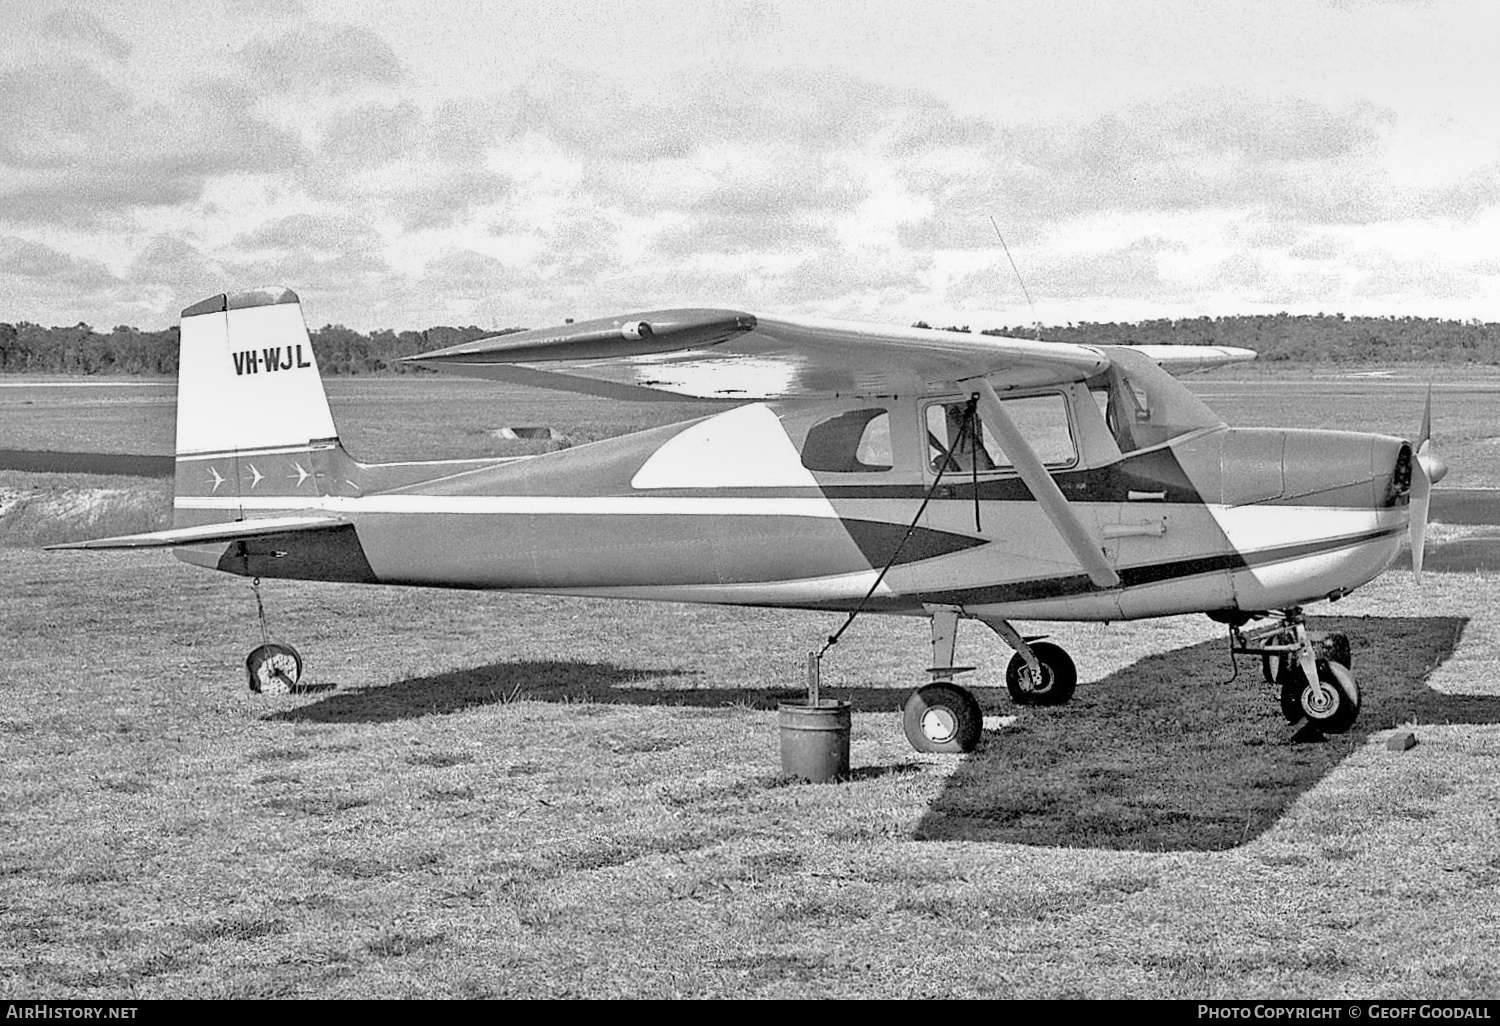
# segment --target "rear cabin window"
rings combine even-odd
[[[1013,465],[977,409],[978,432],[968,422],[969,401],[962,400],[928,405],[926,415],[930,466],[935,471],[942,469],[944,473],[980,473],[1013,470]],[[1066,399],[1060,394],[1052,394],[1002,399],[1003,408],[1043,464],[1052,467],[1066,467],[1076,463],[1077,453],[1069,423]],[[974,443],[976,432],[983,440],[977,451]]]
[[[846,473],[888,472],[893,467],[889,412],[882,408],[867,408],[847,412],[819,422],[809,430],[802,451],[802,463],[806,468],[816,471]]]

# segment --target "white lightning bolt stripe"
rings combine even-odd
[[[827,500],[818,498],[714,498],[631,496],[607,497],[549,496],[462,496],[376,495],[352,497],[334,496],[300,499],[293,497],[223,497],[183,496],[174,500],[177,509],[226,510],[230,509],[299,511],[316,509],[341,514],[443,514],[708,515],[796,516],[838,519],[838,515]]]
[[[1400,506],[1384,510],[1309,506],[1278,506],[1257,504],[1229,508],[1213,505],[1207,507],[1231,543],[1238,551],[1247,552],[1273,548],[1291,539],[1311,541],[1341,537],[1405,522],[1408,510]]]

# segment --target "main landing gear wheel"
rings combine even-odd
[[[1071,698],[1076,688],[1077,674],[1074,662],[1064,649],[1048,642],[1038,641],[1030,646],[1040,665],[1042,678],[1038,681],[1020,654],[1014,655],[1006,669],[1006,684],[1012,699],[1017,705],[1062,705]]]
[[[982,730],[982,711],[975,697],[965,688],[946,682],[936,682],[920,688],[909,696],[903,707],[903,728],[910,743],[917,751],[933,753],[968,753],[977,746]]]
[[[268,643],[256,648],[245,658],[250,690],[263,694],[274,695],[288,694],[298,685],[303,671],[303,661],[296,649],[288,645]]]
[[[1315,688],[1310,685],[1300,664],[1288,661],[1280,676],[1280,700],[1282,710],[1288,721],[1293,723],[1305,717],[1309,723],[1324,733],[1344,733],[1351,728],[1360,711],[1360,698],[1357,685],[1352,675],[1343,664],[1319,657],[1316,662],[1319,681],[1327,687]]]

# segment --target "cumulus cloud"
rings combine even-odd
[[[502,91],[495,94],[445,100],[435,105],[430,116],[427,134],[427,155],[436,158],[473,161],[482,158],[489,147],[511,142],[521,134],[521,125],[526,118],[521,109],[526,105],[525,92]]]
[[[0,72],[0,157],[9,167],[48,168],[69,162],[102,136],[108,136],[115,120],[128,112],[132,105],[128,93],[88,66],[71,68],[58,64],[43,64],[26,68],[17,67]]]
[[[0,184],[0,217],[13,221],[95,224],[131,207],[181,204],[197,197],[207,176],[236,171],[268,171],[287,167],[296,161],[301,147],[294,135],[267,123],[254,112],[250,100],[230,83],[211,80],[195,93],[168,104],[143,101],[96,70],[47,63],[0,73],[0,165],[11,172]]]
[[[502,289],[518,281],[517,275],[497,259],[471,250],[451,249],[428,263],[422,283],[430,287],[440,285],[446,291],[470,298],[478,298]]]
[[[63,8],[52,12],[42,19],[38,26],[38,33],[45,39],[53,40],[119,61],[128,57],[133,48],[125,41],[102,25],[96,18],[84,11],[73,8]]]
[[[268,281],[240,279],[217,257],[177,234],[163,233],[151,237],[126,266],[124,292],[132,296],[132,304],[142,312],[136,317],[153,315],[161,322],[170,322],[181,309],[197,301],[222,292],[272,283]]]
[[[766,302],[792,309],[811,305],[829,307],[831,313],[858,316],[892,306],[901,306],[912,296],[926,291],[926,276],[932,265],[931,254],[896,251],[855,251],[829,252],[813,255],[784,272],[770,276],[761,289]]]
[[[843,168],[802,155],[802,159],[780,162],[755,162],[748,168],[722,167],[700,190],[676,207],[657,207],[681,216],[657,237],[654,249],[667,256],[684,256],[700,253],[790,252],[838,245],[834,218],[855,209],[868,193],[866,185]]]
[[[338,93],[366,85],[389,85],[399,82],[405,74],[404,67],[389,44],[369,30],[353,25],[315,22],[301,25],[275,38],[251,40],[238,54],[238,62],[257,87],[280,93],[327,92]]]
[[[366,323],[373,299],[382,295],[396,273],[380,254],[366,249],[325,255],[300,249],[267,256],[221,257],[219,261],[225,271],[226,280],[245,286],[280,285],[293,288],[305,300],[316,296],[323,314],[312,315],[345,322]]]
[[[310,253],[348,254],[371,248],[379,243],[380,238],[373,228],[349,214],[319,215],[300,213],[274,219],[236,237],[230,247],[243,250],[304,250]]]
[[[1387,214],[1390,194],[1381,184],[1375,163],[1381,131],[1391,115],[1369,103],[1334,109],[1301,99],[1254,102],[1241,96],[1217,93],[1188,102],[1138,104],[1074,124],[1034,124],[995,129],[982,148],[983,160],[946,165],[917,160],[902,168],[903,180],[935,201],[931,220],[908,226],[902,237],[905,244],[960,248],[988,245],[972,223],[991,211],[1016,235],[1083,216],[1146,211],[1257,210],[1267,216],[1311,218],[1327,222],[1361,222]]]
[[[554,229],[543,234],[544,248],[536,260],[534,272],[538,280],[549,277],[567,281],[588,282],[605,281],[626,269],[627,265],[622,259],[618,227],[614,220],[596,211],[576,213],[566,218]]]
[[[337,111],[325,119],[317,151],[318,165],[326,167],[329,162],[345,167],[356,168],[375,166],[411,155],[420,149],[427,131],[422,113],[412,102],[370,102]]]
[[[1064,310],[1079,299],[1098,297],[1131,298],[1149,295],[1176,298],[1177,286],[1161,269],[1164,254],[1184,252],[1185,246],[1167,239],[1149,236],[1123,245],[1087,251],[1060,251],[1038,250],[1026,265],[1024,278],[1029,281],[1033,296],[1046,307]],[[1024,300],[1009,264],[1002,256],[994,265],[957,275],[944,292],[948,302],[960,308],[1010,305],[1013,300]]]
[[[0,273],[25,278],[37,278],[84,288],[91,288],[115,283],[118,279],[101,263],[68,255],[42,243],[10,235],[0,235]]]
[[[299,213],[273,219],[237,236],[218,251],[219,262],[230,279],[244,285],[287,285],[308,296],[336,294],[339,301],[325,305],[325,309],[342,317],[359,310],[366,297],[379,293],[395,273],[385,258],[383,240],[377,231],[355,216],[338,212],[323,214]]]
[[[72,324],[101,317],[118,318],[125,295],[121,280],[99,261],[72,255],[41,242],[14,235],[0,234],[0,295],[29,301],[32,308],[21,307],[0,311],[0,319],[44,321]]]
[[[582,74],[577,70],[544,67],[531,79],[495,99],[506,112],[488,138],[535,133],[546,136],[571,155],[617,162],[679,160],[727,145],[741,146],[750,158],[766,146],[820,153],[864,145],[886,128],[902,120],[911,108],[934,111],[937,102],[912,90],[894,88],[831,69],[776,67],[744,64],[727,73],[721,68],[697,68],[646,93],[609,76]],[[449,112],[462,120],[462,111]]]

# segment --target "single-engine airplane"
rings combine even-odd
[[[185,562],[251,577],[486,589],[851,612],[858,609],[930,618],[933,669],[904,702],[903,727],[919,751],[971,751],[981,736],[982,710],[955,667],[957,622],[968,617],[991,627],[1014,651],[1005,680],[1016,703],[1063,704],[1075,690],[1076,666],[1061,646],[1021,634],[1016,619],[1113,621],[1202,611],[1229,626],[1234,650],[1259,654],[1286,716],[1334,733],[1350,728],[1360,708],[1346,637],[1317,638],[1304,626],[1303,605],[1342,596],[1386,570],[1408,534],[1420,573],[1430,486],[1445,469],[1427,450],[1427,423],[1417,445],[1396,437],[1335,431],[1230,428],[1168,372],[1253,358],[1253,352],[1218,347],[1091,346],[702,309],[667,310],[496,336],[409,357],[421,367],[621,399],[676,395],[744,400],[723,413],[538,456],[374,465],[357,462],[340,445],[296,294],[275,288],[213,296],[182,311],[173,528],[64,546],[91,549],[169,547]],[[253,689],[285,692],[301,679],[301,655],[268,639],[246,659]]]

